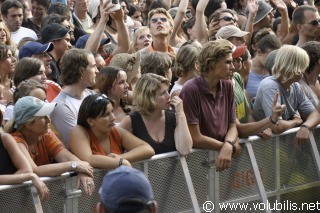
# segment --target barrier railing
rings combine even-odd
[[[308,203],[311,210],[310,204],[314,204],[319,201],[320,177],[320,158],[319,154],[320,136],[320,130],[316,129],[310,133],[309,142],[300,146],[294,145],[293,140],[297,127],[279,135],[274,135],[270,140],[262,140],[255,136],[240,140],[244,144],[243,153],[239,158],[232,161],[232,166],[227,170],[219,173],[215,171],[214,161],[216,152],[212,151],[194,149],[192,153],[186,157],[180,156],[175,152],[157,155],[148,160],[132,164],[134,167],[144,172],[151,182],[158,205],[158,212],[211,212],[215,206],[214,212],[255,212],[259,211],[266,212],[273,212],[290,211],[287,206],[301,208],[301,203]],[[96,204],[99,200],[98,189],[107,170],[96,169],[94,173],[96,189],[93,195],[89,197],[84,194],[81,189],[76,188],[76,176],[72,177],[72,173],[67,173],[55,178],[43,178],[50,191],[50,199],[41,202],[30,181],[19,185],[5,186],[0,186],[0,198],[1,212],[85,212],[93,212]],[[241,203],[246,205],[240,206]]]

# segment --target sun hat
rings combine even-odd
[[[273,9],[270,4],[267,3],[263,0],[258,0],[258,10],[256,15],[254,19],[254,25],[261,21],[264,17],[268,15]],[[246,26],[247,22],[246,20],[245,22],[242,26],[241,29],[244,30]],[[249,12],[247,9],[246,14],[247,18],[249,16]]]
[[[91,34],[88,34],[84,35],[80,37],[79,38],[76,43],[75,46],[77,48],[84,49],[87,42]],[[103,38],[102,40],[101,38],[100,45],[101,47],[102,45],[110,43],[111,39],[110,41],[110,38]]]
[[[237,27],[232,25],[227,25],[229,26],[225,26],[219,29],[215,36],[218,38],[227,39],[231,37],[242,37],[250,33],[241,30]]]
[[[124,70],[127,74],[127,81],[130,82],[138,72],[139,70],[141,60],[140,53],[141,52],[135,52],[137,53],[130,54],[126,53],[122,53],[115,55],[112,59],[110,63],[110,66],[115,66],[120,68]]]
[[[57,23],[52,23],[45,26],[44,27],[40,32],[41,36],[42,43],[48,43],[55,40],[58,40],[64,37],[68,33],[72,30],[70,29],[69,29],[62,25]]]
[[[46,116],[50,114],[54,109],[56,105],[56,103],[47,103],[35,97],[30,96],[26,96],[19,99],[14,106],[13,115],[15,123],[14,128],[16,128],[31,118],[35,116]]]
[[[34,55],[52,51],[54,48],[54,47],[53,43],[42,44],[38,42],[29,42],[20,48],[19,53],[19,59],[21,59],[25,57],[31,57]]]
[[[100,199],[104,206],[113,210],[124,212],[133,212],[142,210],[148,208],[150,201],[154,201],[154,196],[150,182],[142,172],[136,169],[126,166],[121,166],[116,169],[108,173],[104,176],[103,181],[101,187],[99,191]]]

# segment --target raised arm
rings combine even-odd
[[[203,45],[208,42],[207,24],[206,24],[204,12],[209,0],[200,0],[196,8],[196,16],[195,25],[196,37],[199,42]]]
[[[177,96],[175,96],[171,99],[170,104],[174,107],[176,116],[176,126],[174,134],[176,148],[178,152],[182,155],[188,155],[191,151],[193,143],[192,138],[189,131],[188,126],[183,108],[183,103],[181,99]]]
[[[172,33],[170,37],[170,45],[175,46],[177,43],[177,34],[178,30],[181,26],[184,16],[185,17],[188,5],[188,0],[181,0],[179,5],[177,13],[174,20],[174,24]]]
[[[281,16],[281,22],[280,35],[279,40],[281,41],[288,35],[289,31],[289,19],[287,5],[281,0],[271,0],[272,4],[274,4],[277,9],[279,12]]]
[[[247,32],[251,32],[245,36],[244,37],[246,41],[246,46],[247,44],[248,49],[250,49],[252,35],[253,33],[253,28],[254,20],[256,16],[259,6],[257,0],[248,0],[247,7],[247,8],[249,12],[249,16],[248,16],[246,25],[245,30]]]
[[[121,137],[123,146],[127,152],[124,153],[118,156],[121,158],[124,158],[130,162],[134,162],[150,158],[155,154],[155,152],[151,146],[128,131],[120,127],[116,127],[117,130]]]
[[[100,1],[100,13],[101,17],[98,24],[96,28],[90,36],[86,44],[85,49],[89,50],[92,52],[97,52],[98,48],[99,48],[100,42],[103,37],[106,24],[108,22],[110,13],[112,13],[108,10],[114,6],[111,2],[110,0],[105,0],[107,1],[101,0]]]

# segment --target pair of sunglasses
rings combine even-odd
[[[320,23],[320,19],[316,19],[314,20],[313,20],[306,24],[309,24],[314,26],[318,26]]]
[[[151,21],[153,23],[157,23],[158,21],[159,20],[164,23],[165,22],[169,21],[168,20],[167,18],[163,17],[159,18],[152,18]]]
[[[220,20],[229,21],[233,21],[235,24],[236,20],[232,17],[228,16],[225,16],[221,18],[220,17],[219,22]]]

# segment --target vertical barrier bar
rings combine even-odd
[[[79,211],[78,206],[79,200],[80,195],[81,197],[82,191],[79,189],[77,189],[77,176],[73,176],[64,180],[65,193],[64,208],[64,212],[67,213],[78,213]]]
[[[144,162],[143,165],[143,170],[145,171],[143,171],[146,177],[148,177],[148,162]]]
[[[34,205],[36,213],[43,213],[43,211],[40,199],[36,189],[34,186],[31,186],[30,189],[30,193],[31,191],[32,198]]]
[[[266,193],[261,177],[260,173],[255,156],[253,150],[252,145],[250,141],[246,141],[245,143],[247,148],[251,163],[254,172],[254,176],[258,187],[260,198],[260,199],[268,208],[268,202]],[[265,212],[270,213],[271,213],[270,209],[266,208]]]
[[[195,213],[201,213],[199,205],[195,192],[191,178],[188,166],[186,160],[187,159],[183,156],[180,156],[179,158],[182,168],[186,182],[188,189],[190,197],[192,203],[193,209]]]
[[[220,200],[220,196],[219,191],[220,190],[219,185],[219,173],[215,171],[215,166],[214,164],[216,156],[216,152],[214,151],[208,151],[208,165],[207,163],[208,169],[208,200],[213,202],[215,209],[214,208],[215,213],[220,213],[219,204]]]
[[[309,131],[309,136],[311,147],[311,151],[313,154],[313,156],[316,166],[319,178],[320,178],[320,158],[317,146],[315,140],[314,136],[312,131]]]
[[[275,188],[276,190],[280,190],[281,189],[280,180],[280,140],[279,136],[276,136],[275,149]],[[276,196],[276,199],[280,204],[281,200],[280,196],[278,193]],[[280,213],[282,211],[280,210],[276,210],[276,212]]]

